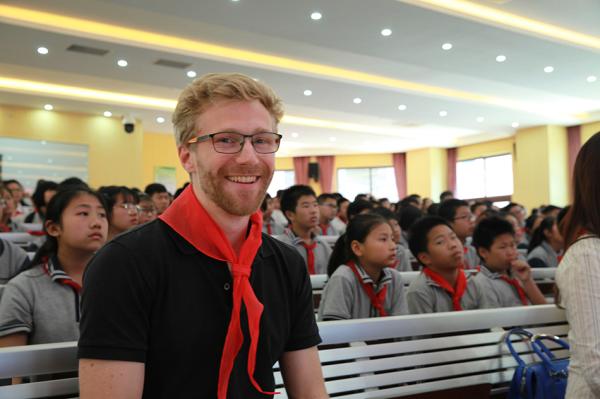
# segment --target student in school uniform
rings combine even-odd
[[[363,214],[353,218],[348,225],[347,231],[338,241],[329,263],[329,271],[332,272],[323,292],[317,317],[322,321],[390,316],[407,314],[408,310],[403,290],[403,283],[399,272],[390,267],[395,261],[395,244],[391,227],[386,219],[377,214]]]
[[[332,250],[327,242],[322,240],[314,234],[315,227],[317,229],[319,218],[319,208],[315,192],[309,186],[303,185],[294,185],[284,191],[281,198],[281,208],[285,215],[289,221],[289,225],[284,234],[275,237],[294,247],[304,259],[310,274],[325,274]]]
[[[154,203],[158,215],[161,215],[167,209],[171,202],[170,194],[164,185],[159,183],[152,183],[147,185],[144,190],[145,194],[149,196]]]
[[[108,230],[107,211],[101,196],[87,188],[78,187],[59,191],[48,204],[44,229],[48,237],[45,243],[38,251],[29,268],[10,280],[5,287],[0,305],[0,347],[70,341],[79,339],[80,295],[83,274],[86,266],[96,251],[105,243]]]
[[[13,216],[16,211],[16,203],[10,191],[4,186],[0,182],[0,207],[2,210],[0,213],[0,232],[14,232],[25,231],[21,223],[18,223],[13,220]]]
[[[372,210],[372,213],[379,215],[386,219],[392,230],[393,234],[392,238],[396,245],[396,259],[392,267],[401,272],[413,271],[410,252],[408,248],[402,245],[402,230],[398,221],[395,213],[388,209],[381,207]]]
[[[24,220],[25,223],[43,223],[45,219],[46,207],[50,200],[55,195],[59,185],[56,182],[43,180],[39,180],[31,197],[35,210],[26,216]]]
[[[454,231],[462,243],[464,254],[464,260],[463,267],[466,269],[474,269],[479,266],[480,260],[474,247],[467,242],[471,236],[475,227],[473,215],[468,203],[466,201],[455,199],[449,199],[442,202],[438,211],[438,215],[446,220]]]
[[[472,284],[462,268],[463,260],[463,254],[462,243],[445,219],[435,216],[427,216],[415,222],[409,233],[409,246],[412,253],[423,266],[422,272],[410,285],[407,291],[407,304],[411,314],[429,313],[477,309],[478,305],[475,298]]]
[[[473,244],[476,248],[482,261],[479,273],[472,278],[476,298],[480,308],[493,308],[523,306],[531,304],[545,304],[546,300],[533,279],[530,267],[525,261],[519,259],[519,255],[517,249],[514,229],[510,222],[500,217],[491,217],[480,221],[473,234]]]
[[[334,227],[332,223],[331,223],[336,216],[337,212],[337,200],[334,194],[325,193],[318,196],[317,199],[319,206],[319,223],[317,231],[316,229],[318,235],[331,236],[338,236],[341,234]]]
[[[552,216],[548,216],[542,220],[539,226],[535,229],[530,242],[528,251],[527,260],[531,267],[557,267],[563,251],[564,243],[562,236],[558,228],[556,218]]]
[[[12,278],[27,267],[30,262],[27,253],[21,248],[9,241],[0,239],[0,284],[5,284]]]
[[[289,223],[287,219],[283,213],[281,209],[281,205],[280,201],[284,190],[278,190],[275,197],[272,198],[273,209],[272,216],[275,222],[279,224],[285,228]]]
[[[272,214],[273,214],[274,207],[273,200],[269,194],[266,194],[260,208],[263,218],[263,227],[262,229],[263,233],[273,236],[276,235],[282,235],[285,231],[285,227],[275,221]]]
[[[331,222],[331,224],[334,228],[339,234],[343,234],[346,230],[346,226],[348,222],[347,215],[347,211],[350,201],[340,195],[337,199],[337,213],[335,218]]]
[[[138,211],[138,224],[142,224],[150,222],[156,219],[158,215],[157,210],[153,202],[149,196],[144,193],[140,193],[138,196],[138,201],[137,205]]]
[[[10,179],[3,182],[4,186],[10,191],[13,198],[15,200],[16,208],[15,212],[12,219],[18,222],[22,222],[25,218],[34,208],[26,201],[24,189],[20,182],[14,179]]]
[[[103,186],[98,190],[100,194],[104,196],[108,211],[109,228],[108,237],[109,241],[116,236],[138,225],[138,216],[137,198],[131,190],[123,186]]]

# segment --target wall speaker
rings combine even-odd
[[[312,178],[316,181],[318,182],[319,180],[319,164],[315,162],[310,162],[308,166],[308,175],[309,179]]]

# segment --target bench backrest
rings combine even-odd
[[[323,341],[319,353],[328,392],[346,399],[363,398],[389,398],[485,383],[498,387],[505,385],[510,379],[516,364],[502,343],[504,331],[511,326],[523,326],[535,332],[566,336],[568,329],[563,311],[551,305],[469,311],[318,323]],[[15,376],[25,376],[77,371],[76,342],[67,342],[0,349],[0,379]],[[39,398],[57,395],[78,395],[77,377],[58,380],[30,383],[11,386],[0,386],[0,398]],[[276,363],[275,377],[281,393],[278,398],[286,398],[282,377]],[[514,347],[523,354],[526,361],[534,361],[526,344],[518,344]],[[568,356],[565,350],[556,350],[557,357]]]

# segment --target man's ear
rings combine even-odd
[[[178,147],[178,154],[181,164],[186,171],[186,172],[191,173],[196,171],[196,167],[193,161],[193,157],[187,145],[182,145]]]
[[[45,222],[45,228],[47,232],[48,235],[56,238],[60,235],[61,229],[58,223],[49,220]]]
[[[417,259],[425,266],[429,266],[431,263],[431,259],[430,255],[426,252],[421,252],[417,255]]]

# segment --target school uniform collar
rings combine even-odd
[[[421,272],[420,275],[424,278],[427,285],[437,287],[441,289],[442,287],[428,276],[425,273]],[[471,278],[471,275],[466,273],[465,274],[467,281]]]
[[[494,272],[487,267],[483,262],[480,266],[479,272],[491,279],[500,279],[503,274],[502,273]],[[511,276],[510,270],[507,270],[506,276],[510,278],[512,278],[512,274]]]
[[[301,245],[301,242],[305,241],[300,237],[296,236],[291,227],[289,227],[285,229],[284,234],[288,236],[288,237],[291,241],[293,245]],[[310,237],[312,242],[319,241],[315,238],[318,237],[313,233],[311,233]]]
[[[362,281],[362,283],[367,284],[371,284],[376,290],[376,292],[382,289],[385,285],[389,284],[392,280],[392,276],[391,271],[387,267],[382,270],[382,275],[378,283],[374,282],[372,278],[368,275],[361,265],[357,262],[354,263]]]
[[[61,284],[70,286],[80,292],[82,287],[75,281],[65,272],[60,264],[56,255],[52,255],[45,264],[44,267],[46,272],[50,277],[52,281]]]

